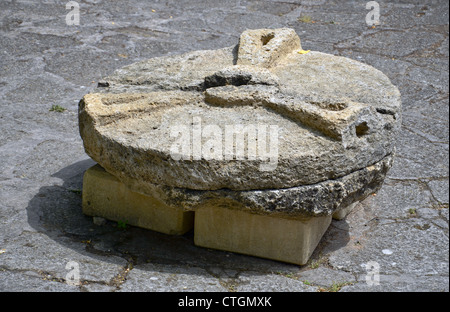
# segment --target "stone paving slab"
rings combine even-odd
[[[67,1],[41,1],[5,0],[0,2],[0,132],[0,291],[295,291],[449,291],[449,217],[449,80],[449,21],[447,1],[380,1],[380,26],[367,27],[365,1],[241,0],[124,1],[80,0],[80,26],[70,26],[65,23]],[[301,37],[303,48],[351,58],[371,65],[385,73],[402,92],[404,115],[396,161],[382,190],[358,205],[348,217],[340,221],[335,219],[307,265],[299,266],[197,247],[193,244],[193,232],[173,237],[108,221],[103,225],[96,225],[80,211],[83,172],[94,164],[84,152],[78,129],[78,100],[95,87],[97,82],[118,68],[148,58],[203,49],[215,49],[233,45],[245,29],[293,27]],[[81,285],[68,286],[66,264],[71,261],[79,263]],[[372,277],[374,261],[379,265],[380,285],[371,287],[366,282],[367,276]],[[53,105],[61,105],[65,112],[50,111]]]

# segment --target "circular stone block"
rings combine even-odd
[[[95,92],[87,95],[80,101],[79,112],[80,131],[86,152],[107,171],[135,191],[154,196],[166,203],[191,211],[205,205],[223,205],[225,201],[237,208],[265,214],[276,213],[292,216],[319,216],[330,215],[365,197],[379,188],[392,164],[395,148],[395,139],[401,123],[401,101],[399,91],[384,74],[372,67],[350,59],[312,51],[308,53],[301,48],[300,39],[292,29],[264,29],[244,31],[237,46],[217,50],[192,52],[181,55],[154,58],[126,66],[100,82]]]

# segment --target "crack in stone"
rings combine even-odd
[[[105,284],[116,288],[116,290],[119,290],[122,284],[126,282],[129,272],[133,269],[135,261],[130,257],[127,261],[127,265],[120,269],[120,270],[110,281]]]

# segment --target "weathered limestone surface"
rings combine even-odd
[[[392,164],[395,151],[394,139],[399,129],[401,118],[401,102],[399,92],[382,73],[366,65],[318,52],[303,53],[299,38],[293,29],[245,30],[237,47],[213,51],[194,52],[180,56],[148,61],[129,66],[98,84],[101,92],[88,94],[80,101],[79,110],[80,131],[87,153],[110,173],[92,169],[86,173],[83,195],[83,208],[86,214],[114,220],[131,218],[132,224],[163,232],[185,233],[191,224],[189,216],[195,211],[195,245],[235,252],[303,265],[307,262],[334,217],[342,220],[356,203],[379,190]],[[173,130],[175,126],[184,146],[174,151]],[[113,176],[118,177],[115,184],[111,182]],[[110,193],[115,203],[110,205]],[[267,155],[267,144],[271,153]]]
[[[203,191],[227,189],[239,191],[285,189],[334,180],[376,164],[395,153],[394,139],[401,123],[401,104],[399,92],[381,72],[369,66],[349,59],[316,52],[300,54],[300,40],[293,30],[286,29],[270,30],[244,31],[239,46],[217,50],[192,52],[182,55],[151,59],[125,67],[101,82],[96,92],[85,96],[80,103],[80,129],[86,152],[109,172],[144,193],[154,185]],[[177,125],[192,125],[194,117],[200,117],[202,126],[217,125],[223,130],[228,125],[240,124],[247,126],[257,123],[277,126],[280,132],[276,167],[269,171],[260,170],[262,160],[207,159],[174,160],[170,152],[174,142],[170,135],[170,128]],[[203,144],[209,137],[202,137]],[[251,58],[255,59],[254,63],[247,61]]]
[[[301,49],[300,39],[297,35],[294,29],[282,29],[276,30],[263,29],[259,30],[246,31],[241,35],[240,40],[237,62],[237,65],[250,65],[264,67],[272,67],[293,51]]]
[[[188,211],[194,211],[203,206],[214,207],[225,206],[260,214],[279,215],[285,217],[297,218],[317,216],[327,216],[346,208],[353,203],[363,199],[369,195],[378,191],[381,186],[388,171],[392,165],[393,157],[388,157],[382,161],[372,166],[358,171],[339,179],[315,184],[285,189],[238,191],[229,190],[201,191],[152,185],[144,189],[139,189],[144,193],[149,193],[168,205]],[[138,189],[141,184],[134,185],[134,180],[125,178],[122,182],[134,189]]]
[[[356,202],[347,207],[335,212],[333,215],[333,219],[341,221],[345,219],[353,210],[357,206],[359,202]]]

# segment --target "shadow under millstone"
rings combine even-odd
[[[346,246],[350,241],[350,237],[349,232],[350,228],[348,223],[345,218],[342,220],[334,220],[333,218],[331,225],[325,233],[318,245],[311,256],[308,262],[307,266],[312,266],[317,265],[327,264],[327,255]]]
[[[198,247],[194,245],[194,237],[193,230],[181,236],[166,235],[156,232],[127,225],[125,229],[116,222],[108,221],[101,225],[94,224],[92,217],[87,216],[82,213],[82,185],[84,172],[96,163],[88,159],[66,167],[51,176],[63,179],[63,185],[41,187],[39,191],[30,201],[27,208],[28,223],[35,229],[60,244],[84,255],[107,262],[108,256],[116,256],[126,259],[135,268],[147,270],[146,264],[153,264],[170,271],[174,269],[179,273],[193,274],[190,268],[195,267],[202,269],[206,272],[213,272],[215,277],[221,278],[222,271],[225,277],[229,277],[229,271],[253,273],[258,274],[298,270],[298,266],[265,259],[222,251]],[[85,250],[79,250],[80,242],[85,242]]]

